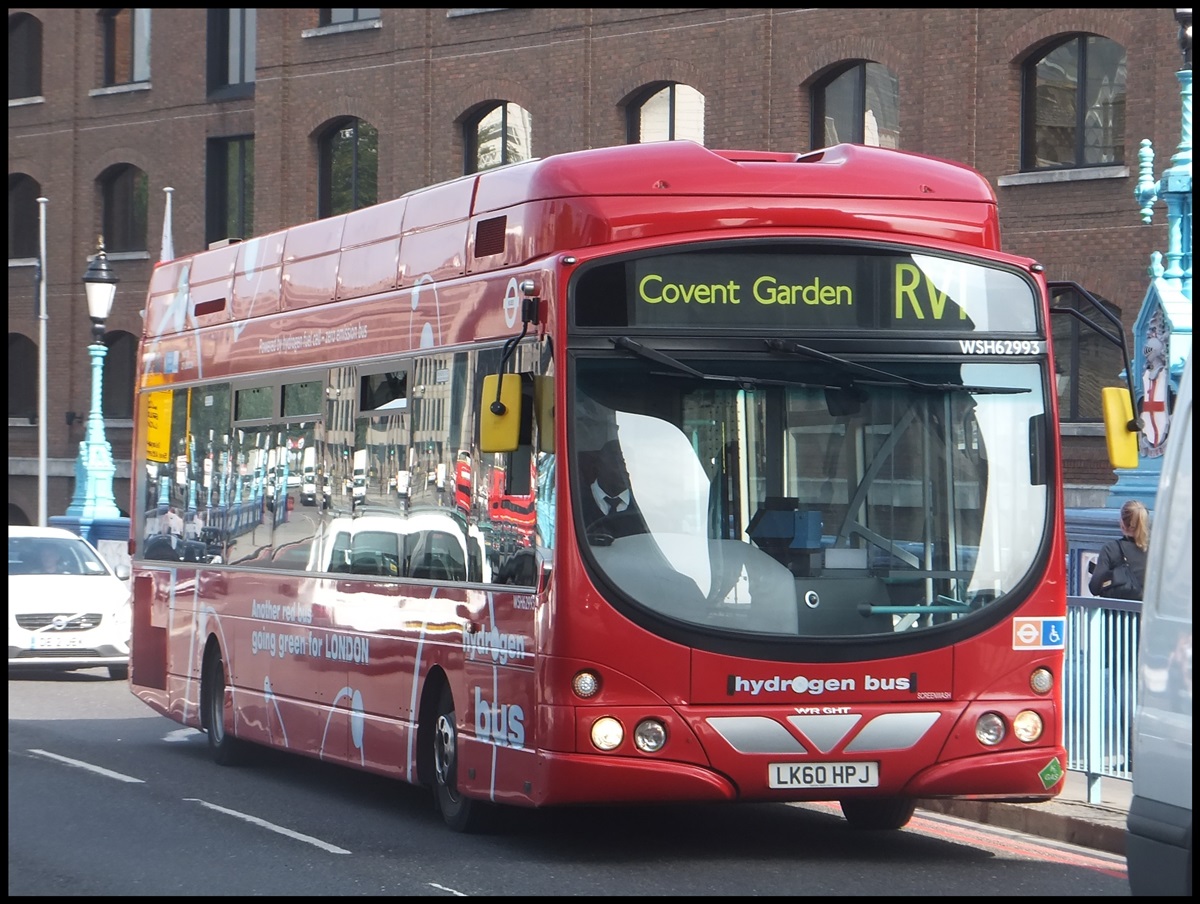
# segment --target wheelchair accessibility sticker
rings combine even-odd
[[[1013,650],[1042,650],[1063,649],[1065,645],[1065,619],[1061,617],[1043,617],[1031,618],[1014,618],[1013,629]]]

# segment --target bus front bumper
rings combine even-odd
[[[1058,746],[981,754],[937,764],[919,772],[905,787],[904,792],[907,796],[922,798],[953,797],[967,799],[1021,802],[1034,802],[1051,800],[1061,792],[1066,772],[1067,758],[1065,748]]]

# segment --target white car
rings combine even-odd
[[[131,626],[131,595],[126,564],[115,571],[86,539],[63,528],[8,526],[8,661],[10,671],[37,669],[71,670],[104,667],[113,679],[128,678]]]

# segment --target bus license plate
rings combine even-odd
[[[828,788],[858,788],[879,787],[879,762],[845,762],[841,763],[775,763],[769,765],[769,787],[783,789]]]

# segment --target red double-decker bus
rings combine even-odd
[[[676,141],[581,151],[484,171],[366,208],[158,265],[147,302],[134,461],[132,692],[158,712],[205,731],[216,760],[232,764],[249,745],[267,745],[429,786],[449,826],[470,831],[509,807],[660,801],[837,801],[854,827],[901,828],[921,797],[1045,800],[1059,793],[1065,766],[1061,724],[1066,586],[1061,473],[1046,280],[1038,263],[1001,252],[996,200],[987,182],[969,167],[908,153],[845,144],[805,154],[714,150]],[[264,464],[281,444],[303,440],[327,480],[322,506],[268,506]],[[210,563],[145,558],[162,526],[200,519],[221,547]],[[194,495],[178,483],[188,432],[217,439],[212,489]],[[462,501],[526,499],[531,530],[512,531],[490,507]],[[395,474],[412,473],[410,497],[397,501]]]

